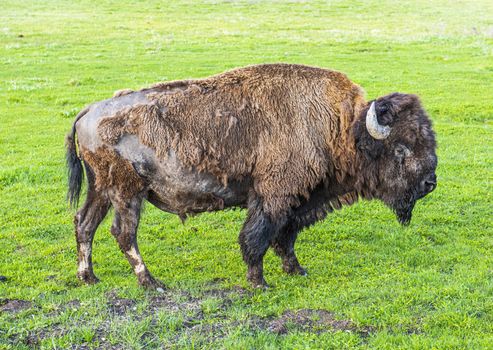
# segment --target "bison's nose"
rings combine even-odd
[[[430,174],[426,179],[422,181],[421,185],[422,191],[426,194],[430,193],[431,192],[436,188],[437,184],[436,179],[436,175],[434,174]]]

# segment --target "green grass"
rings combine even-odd
[[[465,2],[439,1],[329,1],[237,1],[169,2],[151,1],[2,1],[0,15],[0,273],[9,279],[0,283],[0,300],[29,300],[29,306],[15,312],[0,311],[0,348],[99,348],[256,348],[373,348],[384,349],[407,348],[492,348],[493,329],[493,2],[485,0]],[[171,288],[165,295],[141,290],[109,231],[110,220],[106,220],[97,232],[94,245],[95,272],[103,282],[94,286],[81,286],[76,279],[76,255],[71,212],[65,201],[64,137],[77,113],[85,104],[111,96],[114,90],[141,87],[157,81],[207,76],[237,66],[266,62],[304,63],[343,71],[367,91],[368,99],[395,91],[419,94],[434,121],[439,145],[438,189],[417,204],[411,226],[402,229],[388,209],[376,202],[362,202],[337,212],[301,234],[297,246],[298,256],[309,272],[308,278],[286,276],[281,272],[279,260],[270,252],[265,259],[266,277],[274,287],[266,291],[252,291],[247,287],[237,236],[246,212],[238,210],[199,215],[182,224],[178,218],[147,205],[139,232],[140,249],[151,271]],[[327,310],[337,322],[347,321],[347,327],[332,327],[313,311],[304,323],[293,317],[285,323],[286,332],[276,332],[271,326],[291,314],[306,309]]]

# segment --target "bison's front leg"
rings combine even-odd
[[[296,274],[305,276],[307,274],[305,269],[301,266],[295,254],[294,247],[295,242],[299,231],[299,227],[295,224],[289,223],[274,239],[271,244],[273,248],[277,255],[281,257],[282,261],[282,265],[283,269],[286,273],[295,275]]]
[[[247,280],[251,283],[254,288],[268,287],[263,275],[263,259],[272,239],[276,234],[278,225],[276,221],[272,219],[269,215],[265,213],[262,207],[261,201],[255,200],[249,207],[248,215],[239,236],[239,241],[244,260],[248,267],[247,276]]]
[[[124,204],[115,199],[113,202],[116,211],[114,221],[110,230],[117,240],[121,250],[125,255],[137,276],[139,284],[147,288],[164,288],[163,284],[157,280],[151,275],[144,262],[139,251],[137,241],[137,230],[140,218],[141,205],[143,200],[141,196],[136,196],[127,203]]]

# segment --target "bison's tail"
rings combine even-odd
[[[66,162],[68,170],[68,188],[67,199],[72,207],[77,207],[80,195],[84,174],[82,165],[82,161],[77,154],[77,148],[75,139],[76,137],[76,123],[82,116],[86,114],[89,108],[86,108],[77,115],[72,127],[71,131],[66,137]]]

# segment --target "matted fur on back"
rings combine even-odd
[[[248,67],[234,70],[205,79],[161,83],[151,87],[153,92],[147,94],[148,103],[137,105],[102,119],[97,130],[104,143],[116,144],[125,133],[137,135],[141,143],[154,150],[158,158],[165,159],[172,149],[185,166],[213,174],[224,182],[248,176],[254,180],[255,191],[265,200],[265,210],[274,215],[290,205],[296,205],[301,195],[305,196],[328,175],[342,181],[344,176],[354,173],[352,162],[355,151],[351,133],[352,124],[366,104],[362,90],[342,73],[323,69],[297,65],[275,64]]]

